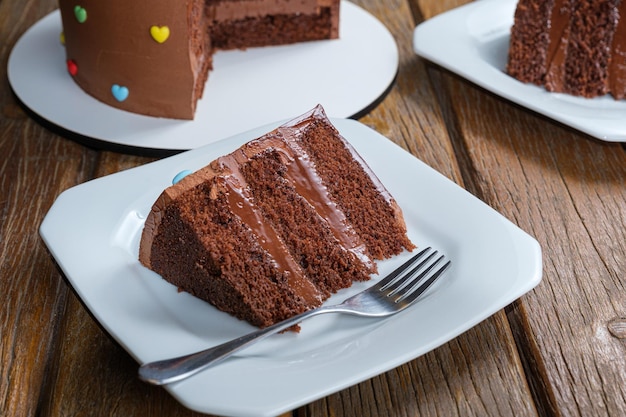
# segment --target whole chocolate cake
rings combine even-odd
[[[521,81],[544,86],[548,91],[565,93],[589,98],[611,93],[617,100],[626,96],[626,17],[626,3],[618,0],[518,0],[511,35],[507,69],[507,73]]]
[[[140,245],[139,261],[176,286],[253,325],[264,327],[319,305],[333,293],[358,281],[368,280],[377,269],[374,260],[388,258],[414,246],[407,237],[402,213],[396,202],[352,147],[338,132],[327,118],[322,108],[318,106],[310,112],[244,145],[230,154],[221,157],[166,189],[156,201],[145,223]]]
[[[215,50],[286,44],[305,41],[337,38],[339,31],[339,0],[198,0],[176,1],[132,0],[83,0],[79,1],[59,0],[68,71],[79,86],[86,92],[104,103],[127,111],[153,116],[182,119],[193,119],[197,101],[202,95],[205,83],[212,66],[212,56]]]

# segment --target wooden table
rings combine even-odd
[[[399,74],[391,91],[373,111],[360,119],[486,202],[539,241],[544,254],[544,278],[538,287],[482,323],[430,353],[386,373],[287,413],[294,416],[455,416],[548,415],[579,416],[626,415],[626,154],[624,144],[601,142],[499,98],[450,73],[417,57],[412,50],[412,31],[418,23],[466,2],[461,0],[357,0],[359,4],[379,18],[395,36],[400,52]],[[39,224],[57,196],[63,191],[81,182],[149,162],[151,158],[91,149],[54,133],[29,117],[10,90],[6,75],[7,59],[15,42],[32,25],[56,7],[56,1],[0,0],[0,156],[0,299],[0,416],[193,416],[162,389],[142,383],[136,376],[137,364],[100,329],[63,279],[38,234]]]

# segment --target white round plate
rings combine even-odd
[[[24,105],[44,121],[63,129],[67,135],[103,147],[111,146],[139,150],[183,150],[196,148],[273,121],[286,119],[322,103],[329,116],[339,118],[353,117],[366,111],[382,97],[393,82],[398,68],[398,50],[394,39],[384,25],[365,10],[347,1],[341,1],[340,39],[309,42],[283,46],[250,48],[245,51],[220,51],[214,55],[214,65],[193,122],[144,116],[120,110],[104,104],[84,92],[71,78],[66,69],[64,48],[59,39],[62,28],[59,10],[52,12],[27,30],[12,49],[8,64],[8,78],[14,92]]]

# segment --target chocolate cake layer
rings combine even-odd
[[[405,248],[410,249],[415,248],[406,236],[406,228],[400,208],[384,186],[359,155],[339,134],[326,118],[312,122],[306,129],[306,133],[297,137],[296,141],[316,162],[316,170],[325,180],[325,184],[342,212],[346,214],[347,220],[364,242],[371,256],[375,259],[386,259],[401,252]],[[338,136],[340,140],[328,141],[327,137]]]
[[[339,28],[333,28],[332,21],[334,15],[329,8],[324,8],[317,14],[300,14],[295,16],[283,14],[216,23],[211,27],[211,36],[213,44],[217,49],[243,49],[260,46],[289,44],[307,41],[336,38],[338,34],[333,32]]]
[[[565,61],[564,92],[585,97],[594,97],[608,93],[608,74],[612,42],[617,23],[617,6],[621,0],[598,0],[588,1],[578,0],[573,5],[566,59]]]
[[[550,41],[550,35],[547,30],[550,26],[550,14],[555,0],[519,0],[514,17],[514,24],[511,30],[511,34],[507,68],[507,73],[521,81],[542,85],[547,67],[547,52]]]

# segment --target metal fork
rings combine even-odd
[[[376,284],[336,305],[323,306],[305,312],[263,329],[253,332],[217,346],[195,353],[174,358],[144,364],[139,369],[139,376],[142,380],[157,385],[162,385],[182,380],[221,362],[235,353],[271,335],[286,329],[308,318],[326,313],[344,313],[368,317],[383,317],[395,314],[413,304],[423,292],[437,280],[450,265],[452,261],[448,261],[436,270],[433,269],[444,260],[445,256],[441,255],[433,260],[439,251],[432,251],[429,247],[421,251]]]

